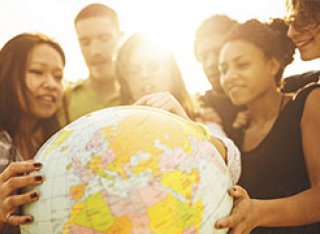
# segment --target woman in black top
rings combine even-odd
[[[286,35],[287,29],[283,22],[276,20],[270,24],[263,24],[255,20],[251,20],[239,26],[233,31],[221,50],[220,61],[221,82],[224,89],[234,104],[241,105],[246,105],[251,114],[251,120],[249,125],[244,131],[242,136],[234,139],[242,151],[242,173],[239,183],[242,187],[236,186],[230,189],[230,193],[235,199],[235,205],[231,215],[217,222],[216,227],[221,228],[230,227],[235,234],[250,233],[320,233],[320,145],[318,141],[320,137],[320,108],[315,108],[320,102],[320,90],[317,85],[308,87],[297,93],[295,97],[285,96],[277,91],[277,86],[280,82],[283,70],[292,60],[294,49],[292,43]]]

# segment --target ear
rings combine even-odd
[[[273,58],[270,58],[268,61],[269,70],[272,75],[275,76],[279,70],[280,68],[280,63],[277,59]]]

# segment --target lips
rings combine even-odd
[[[301,49],[302,48],[309,44],[309,43],[313,41],[313,38],[306,40],[295,41],[296,46]]]
[[[227,89],[227,93],[232,95],[233,94],[237,92],[241,91],[246,87],[242,85],[233,85],[235,86],[231,86]]]
[[[89,63],[94,66],[99,66],[107,64],[111,62],[110,60],[104,59],[102,60],[93,60]]]
[[[56,104],[57,101],[57,97],[54,95],[47,94],[43,95],[40,95],[36,96],[36,100],[40,101],[42,103],[47,105],[51,105]]]

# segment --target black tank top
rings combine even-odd
[[[304,159],[300,124],[303,113],[305,102],[310,92],[320,86],[316,85],[312,85],[299,92],[295,99],[288,102],[278,117],[271,130],[262,142],[256,148],[251,151],[245,152],[241,152],[242,162],[242,173],[239,182],[240,185],[246,188],[252,198],[259,199],[269,199],[285,197],[296,194],[311,187]],[[320,234],[320,223],[298,227],[278,228],[257,228],[251,233],[268,233],[276,234],[281,233],[300,234]],[[238,139],[239,146],[242,145],[243,135],[242,139]]]

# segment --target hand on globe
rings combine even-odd
[[[34,186],[39,185],[43,183],[43,176],[36,174],[29,175],[29,173],[37,171],[42,167],[41,163],[30,161],[23,162],[15,162],[10,164],[0,175],[0,227],[5,223],[13,225],[20,225],[30,223],[33,221],[33,217],[29,215],[19,215],[18,213],[19,206],[29,203],[33,202],[39,199],[39,192],[33,190],[24,194],[16,194],[16,191],[27,186],[33,185]]]
[[[177,115],[188,120],[190,120],[186,112],[182,106],[179,102],[173,95],[168,92],[159,92],[157,93],[150,94],[142,97],[133,104],[136,105],[144,105],[162,109]]]
[[[196,121],[206,124],[211,123],[216,123],[220,125],[222,124],[222,121],[220,117],[216,111],[213,108],[209,107],[202,107],[201,109],[200,107],[196,114]]]
[[[233,123],[233,128],[238,129],[245,128],[249,125],[252,118],[250,111],[246,110],[243,111],[239,112],[238,112],[236,117]]]
[[[230,228],[232,234],[250,234],[253,229],[258,226],[257,222],[258,218],[258,213],[256,207],[256,200],[250,198],[246,190],[240,186],[234,186],[228,190],[229,194],[234,198],[234,206],[231,213],[228,217],[220,219],[214,224],[217,229]]]

